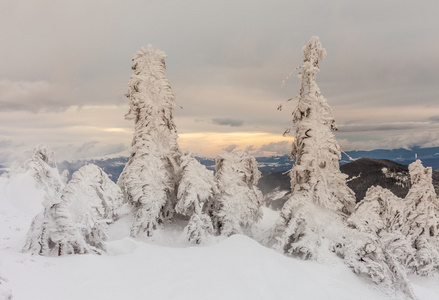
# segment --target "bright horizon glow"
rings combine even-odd
[[[265,132],[200,132],[196,133],[187,133],[179,134],[178,142],[181,149],[193,152],[198,155],[209,157],[214,157],[222,153],[237,150],[245,150],[255,156],[265,156],[278,155],[279,149],[277,151],[273,148],[267,147],[262,147],[265,145],[270,145],[273,147],[282,147],[284,154],[288,154],[291,149],[291,144],[294,138]]]

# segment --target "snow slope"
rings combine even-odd
[[[179,299],[183,300],[212,299],[338,299],[391,299],[395,297],[381,292],[373,285],[355,275],[336,257],[328,255],[327,259],[319,262],[302,261],[282,255],[243,235],[234,235],[228,238],[214,237],[206,246],[190,246],[184,240],[179,223],[158,232],[151,243],[126,237],[129,230],[129,220],[121,219],[110,227],[109,255],[75,255],[56,257],[43,257],[21,252],[31,220],[40,208],[38,191],[30,182],[22,181],[21,189],[4,178],[0,178],[0,300],[7,299],[8,290],[12,290],[13,300],[90,299]],[[439,278],[424,278],[412,277],[415,293],[422,299],[439,299]],[[278,214],[265,208],[263,219],[254,232],[257,238],[262,239],[268,234],[268,229]]]

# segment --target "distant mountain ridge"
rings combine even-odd
[[[361,158],[341,166],[340,168],[342,172],[348,175],[347,184],[355,193],[357,202],[364,198],[369,187],[378,185],[384,188],[391,190],[398,197],[403,198],[406,196],[411,186],[410,176],[407,165],[403,165],[386,159]]]
[[[359,158],[366,158],[385,159],[393,161],[403,165],[407,165],[415,161],[416,158],[422,160],[424,167],[432,167],[432,169],[437,170],[439,169],[439,147],[422,148],[418,147],[415,147],[409,150],[402,148],[389,150],[383,149],[379,149],[368,151],[346,151],[347,154],[354,159]],[[343,153],[340,163],[341,164],[347,163],[351,161],[347,155]]]
[[[348,186],[353,190],[356,196],[356,203],[364,199],[366,192],[370,187],[378,185],[391,191],[397,196],[401,198],[405,198],[411,186],[410,176],[407,165],[403,165],[386,159],[361,158],[341,166],[340,170],[348,176],[347,181]],[[258,186],[264,194],[268,206],[274,209],[281,209],[286,200],[290,197],[290,179],[288,173],[284,172],[270,172],[262,171],[262,177],[259,182]],[[437,194],[439,195],[439,170],[434,170],[432,176],[433,184]]]
[[[389,150],[383,149],[379,149],[368,151],[358,151],[356,150],[343,152],[340,162],[340,166],[357,159],[362,158],[385,159],[396,162],[403,165],[408,165],[416,160],[416,158],[420,159],[425,167],[431,167],[435,170],[439,170],[439,147],[423,148],[415,147],[410,150],[401,148]],[[278,172],[290,170],[294,162],[294,161],[290,159],[288,155],[283,156],[261,157],[257,158],[260,170],[263,171]]]
[[[424,166],[431,166],[434,170],[439,169],[439,147],[425,148],[420,148],[416,147],[411,150],[403,149],[398,149],[388,150],[380,149],[368,151],[348,151],[342,154],[342,158],[339,165],[343,165],[352,161],[350,158],[355,160],[361,158],[384,159],[396,162],[402,165],[407,165],[416,160],[416,157],[422,160]],[[71,174],[81,167],[89,163],[92,163],[102,168],[115,183],[129,158],[123,156],[119,157],[71,161],[64,161],[58,164],[59,171],[68,170]],[[270,172],[285,172],[292,168],[294,161],[287,155],[281,156],[257,157],[258,166],[261,171]],[[211,170],[215,170],[215,158],[196,157],[199,162]]]
[[[434,169],[433,174],[433,183],[439,195],[439,147],[433,148],[415,148],[411,150],[404,149],[361,151],[349,151],[342,155],[340,163],[342,172],[348,175],[348,185],[356,194],[357,202],[364,198],[365,193],[370,186],[377,185],[390,189],[394,194],[400,197],[405,197],[410,186],[410,179],[407,165],[414,161],[416,156],[421,159],[424,166],[430,166]],[[280,209],[289,196],[290,188],[290,180],[288,172],[293,167],[293,162],[287,154],[283,156],[261,157],[256,158],[258,166],[262,173],[262,177],[258,185],[265,196],[268,205],[275,209]],[[90,163],[97,165],[104,170],[112,181],[116,182],[125,165],[129,161],[127,156],[73,161],[64,161],[58,164],[59,172],[69,171],[68,181],[73,173],[81,167]],[[215,170],[215,158],[195,157],[210,170]],[[0,175],[8,170],[5,166],[0,166]]]

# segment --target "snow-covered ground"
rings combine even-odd
[[[303,261],[285,256],[263,246],[251,238],[241,235],[235,235],[229,238],[213,237],[207,245],[193,246],[185,241],[181,231],[183,224],[173,224],[160,231],[149,241],[129,239],[129,218],[122,218],[109,228],[108,255],[73,255],[57,257],[44,257],[21,252],[32,219],[41,209],[42,192],[33,187],[32,179],[23,176],[11,182],[0,176],[0,300],[8,299],[9,290],[15,300],[120,299],[204,299],[271,299],[393,299],[396,295],[387,295],[378,290],[376,286],[357,276],[337,258],[329,254],[319,262]],[[415,293],[422,300],[439,300],[439,276],[432,278],[411,277]],[[255,240],[262,240],[268,235],[268,229],[277,218],[277,213],[264,208],[264,218],[254,230]]]

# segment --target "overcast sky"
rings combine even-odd
[[[299,79],[293,75],[282,89],[281,82],[302,60],[301,49],[312,36],[318,36],[329,56],[321,63],[317,82],[334,113],[339,129],[336,135],[343,150],[361,150],[421,146],[439,146],[439,0],[372,0],[298,1],[224,0],[96,1],[2,0],[0,6],[0,165],[30,157],[32,149],[37,143],[46,143],[55,149],[58,160],[86,158],[123,153],[129,149],[134,123],[123,118],[128,109],[128,101],[124,96],[131,71],[131,56],[142,46],[151,44],[167,53],[167,75],[177,100],[175,115],[180,147],[204,156],[214,157],[218,154],[236,149],[245,149],[257,156],[289,153],[292,137],[283,137],[282,133],[291,125],[291,115],[295,102],[286,103],[282,112],[276,110],[277,106],[298,93]]]

